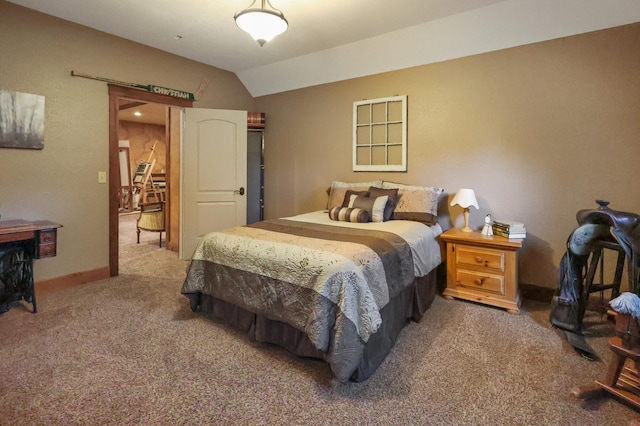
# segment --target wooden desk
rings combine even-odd
[[[57,231],[62,225],[45,220],[39,221],[30,221],[19,219],[14,220],[0,220],[0,313],[5,312],[18,301],[24,300],[32,304],[32,312],[36,314],[37,308],[33,277],[33,260],[36,259],[57,256]]]

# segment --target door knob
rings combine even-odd
[[[238,190],[234,190],[234,194],[244,195],[245,191],[244,187],[242,187]]]

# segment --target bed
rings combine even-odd
[[[336,190],[333,204],[330,196],[329,209],[285,218],[265,221],[208,234],[200,241],[190,261],[181,292],[189,299],[191,308],[245,332],[256,341],[279,345],[299,356],[326,360],[338,381],[360,381],[368,379],[390,352],[403,328],[412,320],[419,321],[435,296],[437,267],[441,262],[441,249],[437,238],[442,231],[436,221],[428,224],[413,220],[402,220],[402,211],[398,211],[394,219],[392,208],[383,212],[389,220],[384,221],[378,209],[379,221],[357,221],[354,212],[366,219],[361,209],[342,206],[347,198],[364,196],[361,190],[358,195]],[[400,196],[388,197],[384,206],[402,207]],[[336,218],[337,212],[351,212],[351,217]]]

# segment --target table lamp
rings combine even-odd
[[[461,231],[466,232],[470,232],[474,231],[469,227],[469,207],[473,205],[476,209],[480,209],[479,208],[473,189],[461,188],[457,192],[450,204],[450,206],[458,205],[464,208],[464,226]]]

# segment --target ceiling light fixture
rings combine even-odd
[[[246,9],[236,13],[234,19],[238,27],[248,33],[262,46],[267,42],[271,40],[276,36],[285,32],[288,27],[288,23],[283,14],[280,10],[274,8],[271,4],[269,0],[261,0],[261,8],[251,8],[257,1],[253,0],[250,6]],[[271,9],[264,8],[266,3]]]

